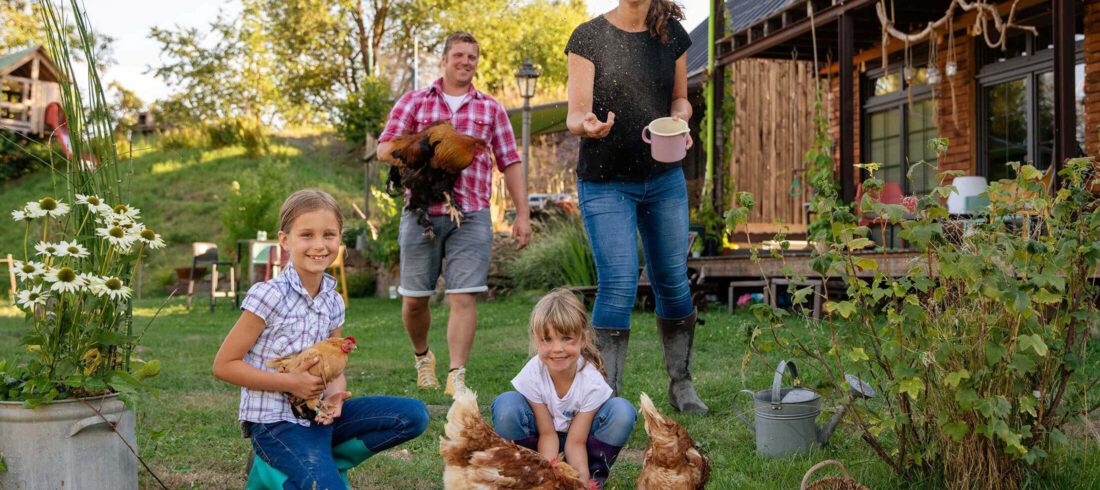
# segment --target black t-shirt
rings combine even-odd
[[[616,119],[608,136],[602,139],[582,137],[577,172],[579,178],[588,181],[637,181],[681,165],[656,162],[651,155],[649,147],[642,139],[642,129],[655,119],[669,116],[673,93],[676,61],[691,45],[690,37],[679,21],[670,18],[667,45],[647,32],[626,32],[614,26],[601,15],[577,27],[568,41],[565,52],[577,54],[595,65],[592,112],[602,121],[606,121],[608,112],[615,112]]]

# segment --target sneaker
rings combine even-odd
[[[436,365],[436,359],[433,353],[429,350],[424,356],[415,356],[415,363],[417,374],[417,386],[420,388],[438,389],[440,385],[437,377],[435,373]]]
[[[465,383],[465,368],[463,367],[449,371],[447,378],[447,385],[445,390],[445,394],[453,397],[455,394],[463,392],[467,390],[467,387]]]

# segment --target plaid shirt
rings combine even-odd
[[[399,136],[419,132],[437,122],[450,120],[458,132],[480,138],[488,144],[496,161],[496,167],[501,171],[520,160],[516,147],[515,138],[505,109],[498,101],[470,86],[466,97],[456,112],[452,113],[443,96],[442,77],[429,87],[407,93],[399,99],[391,110],[385,129],[377,139],[381,142],[389,141]],[[474,162],[461,173],[454,187],[454,197],[464,213],[472,213],[490,206],[490,202],[493,164],[490,155],[485,151],[475,157]],[[446,203],[438,202],[431,205],[428,211],[430,215],[447,215]]]
[[[266,361],[304,350],[314,344],[330,337],[332,332],[344,324],[345,310],[342,298],[335,288],[337,280],[325,273],[318,295],[310,298],[292,264],[288,264],[284,272],[275,278],[252,286],[242,304],[240,309],[252,312],[264,320],[265,328],[243,360],[249,365],[268,372],[277,372],[274,368],[267,366]],[[238,419],[243,422],[264,423],[287,421],[309,426],[310,422],[295,417],[285,395],[279,392],[253,390],[242,387]]]

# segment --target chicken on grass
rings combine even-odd
[[[709,478],[709,460],[696,447],[695,443],[686,430],[675,421],[660,414],[649,397],[643,392],[640,400],[645,430],[650,439],[650,443],[644,453],[642,470],[637,481],[637,489],[642,490],[690,490],[703,489]]]
[[[549,461],[537,452],[520,446],[499,436],[482,418],[478,407],[475,393],[469,389],[456,394],[454,402],[448,412],[444,435],[440,440],[440,453],[444,460],[444,489],[451,490],[528,489],[533,490],[593,490],[597,488],[595,480],[589,480],[587,485],[577,479],[577,472],[565,462]]]
[[[405,208],[415,215],[426,236],[435,238],[427,208],[434,202],[447,202],[451,219],[460,227],[463,214],[454,196],[453,189],[460,173],[472,163],[476,155],[487,148],[485,142],[477,138],[460,133],[448,122],[439,122],[418,133],[401,136],[392,140],[393,147],[392,155],[398,163],[390,168],[390,183],[408,189]]]

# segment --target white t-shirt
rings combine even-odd
[[[574,380],[565,396],[561,398],[558,397],[548,370],[538,357],[534,355],[512,381],[512,386],[531,403],[540,403],[546,405],[552,417],[554,427],[557,432],[568,432],[573,417],[578,413],[598,410],[612,396],[612,390],[596,367],[587,362],[583,357],[578,357],[578,369]]]
[[[450,109],[452,114],[456,113],[459,108],[466,97],[466,94],[455,96],[449,95],[445,93],[442,93],[444,99]]]

